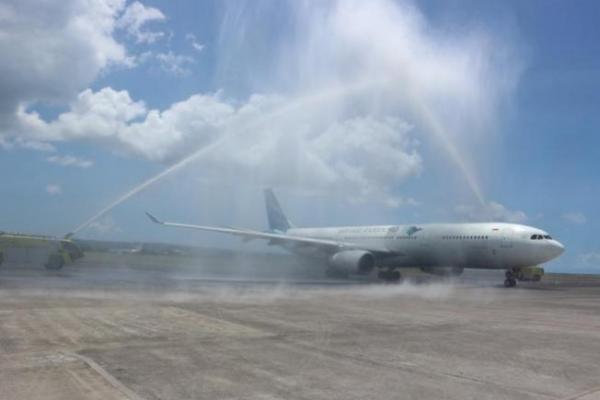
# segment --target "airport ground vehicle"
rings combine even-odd
[[[59,270],[66,264],[68,264],[84,256],[84,254],[77,244],[71,240],[68,235],[63,238],[57,238],[48,236],[25,234],[0,232],[0,265],[4,260],[4,254],[7,249],[12,248],[43,248],[48,249],[48,256],[44,266],[48,270]]]

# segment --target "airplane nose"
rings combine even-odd
[[[565,248],[564,247],[561,243],[555,240],[553,240],[552,243],[552,250],[554,254],[554,255],[552,256],[557,257],[563,253]]]

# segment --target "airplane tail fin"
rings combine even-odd
[[[293,226],[287,218],[284,213],[272,189],[269,188],[264,190],[266,209],[268,220],[270,230],[275,231],[285,232]]]

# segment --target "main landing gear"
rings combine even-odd
[[[515,287],[517,283],[516,276],[515,272],[512,270],[507,270],[505,274],[506,280],[505,278],[504,285],[506,288]]]
[[[378,278],[385,281],[389,283],[395,283],[397,282],[401,279],[401,275],[399,271],[393,270],[382,270],[378,272]]]

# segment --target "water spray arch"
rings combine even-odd
[[[159,182],[166,177],[201,159],[226,141],[232,139],[242,131],[250,131],[255,130],[275,119],[286,114],[299,111],[308,105],[314,106],[325,105],[328,101],[374,89],[387,90],[394,87],[393,83],[388,80],[370,80],[348,85],[339,85],[331,86],[315,94],[301,96],[242,126],[235,126],[226,128],[222,135],[212,143],[197,150],[121,195],[73,229],[71,233],[73,235],[78,233],[103,216],[124,202]],[[408,90],[408,95],[415,114],[423,125],[425,131],[438,141],[464,177],[466,183],[476,199],[483,205],[485,204],[483,193],[478,182],[461,153],[426,102],[412,90]]]

